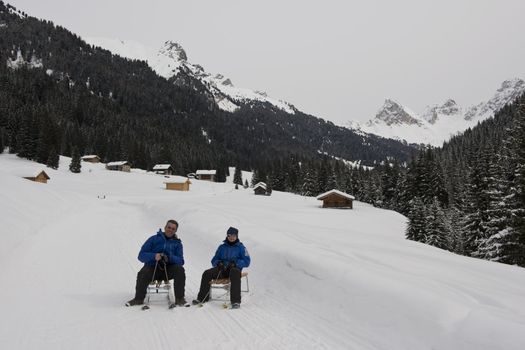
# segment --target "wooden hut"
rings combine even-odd
[[[189,189],[191,182],[188,178],[179,176],[173,176],[175,177],[171,177],[169,181],[164,182],[166,186],[166,190],[168,190],[189,191]]]
[[[323,201],[323,208],[338,208],[353,209],[353,201],[355,197],[340,191],[333,189],[318,196],[317,199]]]
[[[253,190],[255,195],[266,195],[267,193],[267,186],[264,182],[260,182],[255,185],[254,186]]]
[[[196,178],[200,180],[204,180],[214,182],[216,181],[216,170],[197,170],[196,173]]]
[[[81,157],[82,161],[93,163],[99,163],[101,160],[99,156],[97,155],[86,155]]]
[[[106,164],[106,169],[109,170],[117,171],[130,172],[131,166],[131,164],[127,161],[118,161],[114,162],[110,162]]]
[[[168,175],[173,175],[174,171],[171,165],[172,164],[158,164],[153,167],[153,171],[157,174]]]
[[[36,172],[34,176],[24,177],[26,179],[37,182],[42,183],[47,183],[47,182],[50,178],[45,171],[41,170],[42,171]]]

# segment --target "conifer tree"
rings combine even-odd
[[[50,150],[46,164],[49,167],[53,169],[58,169],[59,165],[59,155],[54,147]]]
[[[499,242],[501,245],[501,257],[500,261],[509,264],[516,264],[525,268],[525,99],[523,96],[518,102],[517,110],[514,115],[514,124],[510,131],[510,140],[508,147],[510,162],[509,185],[508,195],[506,198],[510,215],[507,225],[506,231],[501,232]]]
[[[317,180],[317,174],[314,168],[308,166],[305,172],[304,177],[301,194],[304,196],[313,196],[318,194],[318,184],[316,180]]]
[[[81,159],[78,151],[76,147],[73,147],[72,150],[72,157],[71,162],[69,166],[69,170],[74,173],[80,173],[81,171]]]
[[[424,241],[427,244],[443,249],[448,249],[448,239],[449,233],[447,225],[445,221],[445,215],[440,205],[439,201],[436,196],[432,202],[427,212],[426,220],[427,224],[425,228]]]
[[[260,178],[259,174],[259,170],[258,169],[254,169],[252,173],[251,186],[252,187],[253,187],[258,183],[262,181]]]
[[[242,173],[240,167],[241,166],[236,166],[235,168],[233,182],[235,184],[242,185],[243,183],[242,177]]]
[[[5,146],[6,148],[4,141],[4,129],[0,128],[0,154],[4,152]]]
[[[426,229],[426,213],[423,201],[418,197],[414,197],[409,204],[409,209],[408,216],[409,220],[406,233],[406,238],[410,240],[422,242],[424,240]]]

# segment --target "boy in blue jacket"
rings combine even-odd
[[[145,264],[137,275],[135,297],[124,305],[128,306],[143,305],[148,285],[152,280],[166,280],[166,270],[169,279],[174,279],[175,305],[180,306],[187,304],[184,297],[185,291],[185,276],[183,252],[183,246],[181,241],[176,234],[179,224],[174,220],[169,220],[166,224],[164,232],[159,229],[156,235],[149,237],[142,246],[138,255],[138,259]],[[155,277],[153,275],[155,270]]]
[[[230,227],[227,231],[227,237],[218,248],[214,256],[211,261],[213,267],[203,272],[201,280],[200,288],[197,299],[191,301],[194,305],[203,303],[209,300],[210,286],[210,280],[220,278],[229,278],[231,283],[230,294],[231,308],[236,309],[240,307],[241,299],[241,273],[242,269],[250,265],[251,259],[247,250],[243,244],[238,240],[238,228]]]

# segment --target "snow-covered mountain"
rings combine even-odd
[[[172,78],[176,78],[179,73],[183,72],[192,76],[197,79],[209,90],[213,97],[219,108],[226,111],[232,112],[239,108],[241,105],[256,102],[268,103],[290,114],[294,114],[296,110],[294,106],[284,101],[269,97],[266,93],[242,88],[235,87],[230,79],[220,74],[213,74],[206,72],[204,68],[200,65],[189,62],[187,54],[180,44],[170,41],[166,41],[160,49],[156,49],[149,47],[137,42],[114,39],[91,37],[85,38],[88,43],[107,49],[113,53],[126,58],[143,60],[161,76],[168,79]]]
[[[440,105],[427,106],[423,112],[419,114],[414,112],[402,104],[391,99],[387,99],[374,118],[362,125],[353,121],[349,126],[355,129],[389,138],[400,139],[412,143],[421,143],[439,146],[452,136],[474,126],[479,122],[491,117],[499,110],[507,104],[512,102],[519,96],[525,92],[525,82],[521,79],[511,79],[503,82],[492,98],[485,102],[466,108],[457,105],[451,98]]]

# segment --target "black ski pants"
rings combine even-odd
[[[212,279],[223,278],[229,278],[231,283],[230,290],[230,300],[232,304],[241,302],[241,271],[239,268],[235,267],[223,270],[219,273],[218,267],[214,267],[204,271],[202,275],[200,289],[198,295],[198,300],[203,301],[208,301],[210,293],[210,282]]]
[[[144,265],[137,275],[135,299],[140,300],[144,300],[147,292],[147,287],[152,280],[166,280],[166,271],[167,273],[168,279],[174,279],[174,292],[176,298],[183,298],[185,293],[185,270],[183,266],[174,264],[165,266],[165,267],[158,264],[156,271],[154,266]],[[153,276],[154,271],[155,271],[155,276]]]

